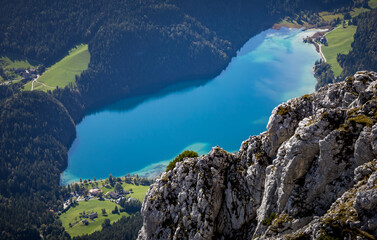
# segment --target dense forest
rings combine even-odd
[[[350,3],[353,1],[330,0],[314,1],[293,0],[267,1],[258,0],[248,1],[243,0],[227,1],[208,0],[204,1],[150,0],[125,1],[117,0],[109,2],[104,0],[69,1],[5,0],[0,11],[0,48],[3,53],[9,52],[21,54],[40,61],[48,66],[61,57],[77,43],[88,42],[91,59],[89,67],[77,81],[77,87],[86,105],[92,107],[122,97],[155,91],[173,82],[201,78],[205,79],[215,76],[225,67],[236,52],[251,36],[271,26],[282,16],[303,9],[329,9]]]
[[[338,61],[343,68],[342,77],[346,76],[355,72],[361,70],[377,71],[377,30],[377,8],[369,12],[361,14],[357,19],[357,30],[354,36],[354,41],[352,44],[352,50],[346,55],[338,55]]]
[[[61,200],[66,193],[59,186],[60,173],[67,167],[67,150],[75,136],[75,126],[73,121],[63,105],[50,95],[42,92],[19,92],[15,84],[13,87],[0,86],[0,207],[0,239],[39,239],[40,231],[47,236],[51,234],[63,237],[67,235],[57,222],[55,214],[47,210],[61,208]]]
[[[317,90],[321,87],[334,82],[334,74],[331,68],[331,65],[321,60],[320,61],[316,61],[314,67],[314,76],[316,77],[317,81],[316,88]]]
[[[89,68],[77,80],[76,88],[57,89],[50,93],[20,91],[21,84],[0,87],[0,239],[40,239],[40,235],[47,239],[69,239],[54,212],[61,209],[63,200],[68,191],[59,185],[60,173],[67,167],[67,151],[75,136],[75,122],[79,122],[87,108],[105,103],[120,97],[133,95],[155,90],[173,82],[214,76],[225,67],[236,52],[251,36],[269,27],[283,15],[293,13],[297,10],[315,7],[319,10],[333,8],[346,3],[341,0],[304,1],[296,0],[264,1],[260,0],[248,1],[244,0],[228,1],[223,0],[191,1],[166,0],[162,1],[153,0],[121,1],[90,0],[78,1],[3,0],[0,10],[0,54],[17,53],[40,61],[49,66],[68,52],[67,51],[78,43],[88,43],[91,56]],[[141,217],[124,218],[118,223],[107,227],[91,236],[85,236],[81,239],[118,239],[127,232],[132,240],[141,224]],[[125,223],[130,224],[133,228],[124,227]]]
[[[332,4],[331,6],[345,5],[345,1],[318,1],[314,4],[309,1],[263,1],[259,0],[249,1],[217,1],[209,0],[207,1],[171,1],[164,3],[154,3],[142,10],[146,17],[141,18],[137,15],[131,19],[119,19],[117,24],[112,24],[107,28],[97,34],[89,45],[92,58],[89,69],[83,73],[77,82],[78,88],[89,106],[96,105],[116,98],[154,91],[174,82],[200,78],[207,79],[214,77],[225,67],[236,52],[251,36],[271,26],[283,15],[296,11],[299,7],[304,8],[314,5],[319,9]]]

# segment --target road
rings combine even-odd
[[[321,57],[325,63],[326,62],[327,62],[326,58],[323,53],[322,50],[322,44],[319,43],[318,45],[319,47],[319,52],[321,56]],[[341,27],[342,26],[339,26],[325,33],[324,36],[325,36],[329,33]]]
[[[2,83],[0,83],[0,85],[6,85],[12,82],[22,80],[22,78],[17,78],[19,79],[9,80]]]
[[[319,52],[321,57],[326,64],[327,61],[322,51],[322,44],[319,44],[317,43],[319,47]]]

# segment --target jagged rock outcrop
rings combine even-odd
[[[144,220],[138,239],[313,239],[375,239],[377,232],[377,75],[373,72],[359,72],[352,77],[348,77],[344,82],[325,86],[315,93],[290,100],[274,109],[267,125],[267,131],[258,136],[254,136],[243,142],[238,153],[229,153],[215,146],[211,152],[200,157],[187,159],[177,164],[173,170],[164,173],[150,188],[143,203],[142,212]]]

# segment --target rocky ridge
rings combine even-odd
[[[164,173],[150,188],[142,205],[143,226],[137,239],[315,239],[374,239],[377,235],[377,72],[358,72],[354,76],[346,78],[344,82],[328,85],[311,94],[290,100],[274,109],[267,125],[267,131],[257,136],[253,136],[242,143],[239,152],[229,153],[218,147],[214,147],[208,154],[195,158],[187,158],[170,171]]]

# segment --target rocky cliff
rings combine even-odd
[[[253,136],[242,143],[239,152],[229,153],[218,147],[214,147],[210,153],[196,158],[188,158],[177,164],[174,169],[163,174],[150,188],[143,204],[142,213],[144,220],[138,239],[334,239],[374,239],[377,234],[377,89],[377,72],[359,72],[343,82],[329,85],[312,94],[293,99],[276,107],[273,111],[267,126],[267,131],[257,136]]]

